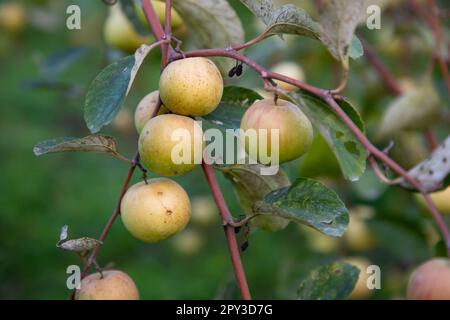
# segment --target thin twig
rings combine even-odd
[[[369,156],[368,159],[368,161],[371,166],[373,171],[378,178],[384,183],[390,185],[396,185],[400,183],[403,179],[401,178],[391,179],[387,177],[386,176],[381,170],[378,165],[378,164],[375,159],[371,156]]]
[[[140,153],[136,152],[124,182],[122,185],[119,197],[116,204],[115,208],[103,230],[101,235],[99,239],[103,244],[113,224],[119,215],[120,213],[120,208],[121,202],[127,190],[132,177],[135,170],[139,161],[139,154]],[[81,278],[84,278],[89,270],[92,264],[96,264],[96,258],[101,247],[101,245],[97,245],[93,250],[87,262],[84,266],[82,273]],[[75,297],[75,289],[72,293],[71,297],[72,301]]]

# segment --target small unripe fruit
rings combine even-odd
[[[411,276],[407,291],[407,298],[413,300],[450,300],[450,263],[449,259],[441,258],[436,258],[426,262],[418,267]]]
[[[148,243],[156,243],[169,237],[184,229],[189,221],[191,213],[191,207],[189,198],[186,192],[179,184],[172,180],[167,178],[155,178],[147,181],[149,183],[142,182],[134,185],[128,189],[121,203],[121,217],[125,227],[134,237]]]
[[[144,127],[139,138],[139,149],[141,160],[145,167],[157,174],[164,176],[175,176],[182,175],[192,170],[196,164],[201,163],[203,151],[203,133],[199,124],[192,119],[188,117],[171,114],[164,114],[150,119]]]
[[[362,257],[352,257],[344,259],[344,261],[356,267],[360,270],[359,276],[354,288],[349,298],[354,300],[367,298],[371,294],[371,290],[367,287],[367,280],[369,276],[367,273],[367,269],[371,264],[366,258]]]
[[[156,109],[158,105],[159,99],[159,91],[153,91],[144,97],[139,103],[136,109],[134,117],[135,122],[135,126],[138,133],[140,133],[145,125],[153,116]],[[161,105],[159,110],[155,116],[168,113],[168,109]]]
[[[102,278],[100,273],[96,273],[86,276],[81,282],[81,288],[76,291],[75,300],[139,300],[139,292],[133,280],[125,273],[117,270],[108,270],[102,272],[104,278]]]
[[[211,60],[205,58],[197,57],[195,58],[188,58],[172,62],[166,67],[161,75],[159,84],[160,96],[163,103],[169,110],[176,114],[194,116],[202,116],[211,113],[219,105],[223,92],[223,80],[219,70]]]
[[[256,130],[257,138],[257,149],[258,161],[264,156],[265,150],[260,150],[260,139],[265,137],[258,134],[260,129],[267,129],[267,155],[271,158],[272,129],[279,129],[279,163],[286,162],[298,158],[308,151],[311,146],[313,139],[313,131],[312,124],[302,111],[296,105],[278,98],[276,106],[273,100],[267,99],[263,99],[255,102],[245,113],[241,122],[241,129],[245,131],[251,129]],[[250,146],[249,139],[245,139],[245,147],[247,152],[251,157]]]
[[[293,62],[283,62],[281,63],[276,65],[270,70],[273,72],[278,73],[283,75],[300,81],[304,81],[305,77],[303,69],[297,64]],[[286,90],[287,91],[293,91],[299,89],[295,86],[275,79],[275,83],[282,89]]]
[[[133,26],[127,19],[120,6],[117,4],[110,8],[109,14],[104,26],[104,37],[107,44],[112,47],[130,53],[135,52],[141,45],[150,41],[148,37],[141,36],[135,31]]]
[[[165,17],[165,4],[164,2],[156,1],[151,1],[160,22],[160,23],[164,25]],[[171,25],[172,29],[175,29],[183,25],[183,21],[179,14],[172,7],[171,12]],[[138,17],[140,21],[144,26],[148,26],[148,23],[143,10],[141,6],[136,5],[136,9]]]
[[[26,13],[24,7],[18,3],[9,2],[0,5],[0,26],[6,31],[12,34],[17,34],[23,31],[26,21]]]

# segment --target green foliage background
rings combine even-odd
[[[0,31],[0,299],[64,299],[70,296],[65,284],[67,265],[81,263],[76,255],[61,251],[55,247],[62,224],[68,224],[71,236],[98,237],[113,208],[128,166],[106,155],[84,154],[64,154],[36,158],[31,151],[36,142],[59,136],[84,136],[88,134],[82,115],[85,91],[96,74],[116,56],[106,49],[102,36],[102,25],[107,12],[101,1],[76,0],[82,11],[82,31],[68,31],[65,27],[65,9],[74,1],[22,1],[29,13],[48,8],[47,13],[59,19],[48,32],[30,22],[22,35],[15,37]],[[434,245],[427,242],[430,220],[420,209],[406,191],[382,186],[368,170],[359,183],[344,182],[332,155],[318,138],[311,153],[303,159],[290,163],[286,168],[292,179],[301,175],[321,179],[336,190],[349,208],[363,204],[374,208],[377,216],[369,221],[369,227],[377,239],[375,248],[366,252],[353,252],[344,245],[329,254],[316,253],[306,241],[308,236],[292,223],[285,231],[271,234],[256,230],[251,234],[249,249],[242,254],[252,294],[256,298],[295,298],[298,284],[312,268],[340,257],[362,255],[382,268],[382,290],[375,291],[370,298],[402,298],[408,275],[414,266],[434,254]],[[127,234],[119,218],[98,257],[102,266],[112,262],[116,268],[126,271],[135,280],[144,299],[237,297],[233,284],[229,258],[219,218],[209,227],[190,225],[204,240],[200,251],[191,255],[182,254],[171,239],[156,245],[145,245]],[[383,18],[383,28],[378,31],[361,30],[365,37],[379,49],[382,58],[397,76],[420,80],[431,52],[419,37],[425,28],[418,21],[408,20],[407,13],[387,11]],[[338,78],[337,67],[325,49],[317,42],[302,38],[286,37],[286,43],[275,36],[248,50],[247,54],[267,67],[284,60],[291,60],[303,66],[309,82],[317,86],[332,87]],[[391,99],[365,58],[352,63],[350,80],[346,94],[360,110],[367,126],[368,135],[373,136],[383,111]],[[56,78],[59,85],[36,88],[31,81],[50,80],[39,73],[39,64],[52,54],[62,49],[74,46],[87,46],[90,52]],[[146,61],[124,106],[132,114],[138,101],[148,92],[157,89],[160,56],[156,49]],[[116,126],[108,126],[104,132],[118,138],[120,152],[131,157],[136,147],[137,136],[132,126],[121,130]],[[178,180],[192,197],[210,194],[199,168]],[[247,70],[239,80],[227,80],[231,84],[257,88],[263,85],[254,72]],[[241,211],[229,183],[220,177],[224,192],[233,214]],[[230,1],[244,21],[254,21],[252,15],[237,0]],[[259,30],[258,23],[245,23],[246,39],[251,39]],[[448,101],[440,74],[436,72],[434,80],[444,100]],[[444,125],[436,125],[436,131],[441,139],[449,133]],[[296,1],[308,11],[312,8],[310,1]],[[397,49],[392,46],[393,42],[400,42]]]

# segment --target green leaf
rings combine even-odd
[[[326,46],[332,55],[336,60],[340,61],[345,69],[348,69],[348,58],[350,54],[352,44],[355,30],[364,7],[364,0],[325,0],[323,3],[323,7],[319,17],[321,40]],[[353,52],[357,49],[355,43],[353,46]]]
[[[449,175],[450,171],[450,136],[448,136],[432,153],[429,157],[417,165],[409,171],[409,175],[417,180],[422,186],[426,192],[431,192],[436,191],[445,187],[445,183],[444,182]],[[403,177],[401,184],[404,188],[412,189],[412,187]]]
[[[364,173],[366,165],[366,153],[365,149],[351,131],[329,107],[325,102],[311,94],[299,90],[288,95],[302,110],[309,118],[315,127],[319,131],[330,147],[335,155],[341,167],[344,177],[352,181],[356,181]],[[364,132],[364,125],[358,112],[353,108],[349,102],[341,99],[338,103],[360,130]]]
[[[90,86],[87,93],[84,108],[84,115],[85,121],[89,129],[93,133],[97,133],[104,126],[112,122],[119,111],[125,99],[128,94],[135,77],[143,61],[150,51],[159,45],[155,43],[149,46],[147,45],[142,45],[133,56],[127,56],[106,67],[94,80]]]
[[[222,166],[216,166],[216,168],[222,172],[227,179],[229,179],[235,188],[237,197],[242,207],[247,215],[253,214],[252,206],[255,202],[263,200],[266,195],[272,191],[280,188],[289,186],[290,182],[285,172],[280,169],[276,175],[261,175],[261,168],[265,167],[260,164],[236,164],[238,165]]]
[[[310,272],[309,276],[300,283],[298,290],[298,299],[305,300],[340,300],[347,299],[353,291],[359,276],[360,270],[354,266],[344,262],[335,262],[321,267],[319,267]]]
[[[193,40],[199,48],[221,48],[238,45],[244,43],[245,35],[241,22],[236,13],[226,0],[172,0],[173,6],[183,19],[189,31],[193,36]],[[229,60],[219,59],[219,64],[223,70],[228,70],[233,62]]]
[[[307,12],[291,4],[284,5],[276,9],[271,1],[263,1],[241,0],[252,12],[266,24],[267,28],[263,33],[265,36],[269,36],[277,34],[293,34],[310,37],[310,38],[319,40],[320,38],[318,24],[311,19]]]
[[[127,160],[117,151],[117,143],[113,137],[101,135],[91,135],[83,138],[65,137],[43,141],[35,145],[33,151],[36,156],[53,153],[74,152],[85,152],[104,153],[111,154],[123,160]]]
[[[253,206],[256,202],[263,200],[265,196],[272,191],[280,188],[289,186],[290,182],[286,173],[280,168],[278,172],[274,175],[261,175],[261,170],[265,168],[262,164],[239,164],[228,166],[216,166],[233,185],[235,193],[242,209],[247,216],[254,215]],[[251,223],[267,231],[275,231],[283,229],[289,222],[282,218],[273,216],[257,216],[251,220]]]
[[[298,178],[292,186],[281,188],[271,192],[264,197],[263,201],[256,202],[253,206],[253,211],[256,213],[267,214],[281,217],[292,221],[310,226],[323,233],[332,236],[339,237],[343,235],[347,227],[349,219],[348,211],[343,203],[335,192],[324,185],[317,181],[305,178]]]
[[[224,88],[222,99],[218,107],[211,113],[202,118],[224,129],[239,129],[241,120],[247,108],[251,106],[255,100],[263,99],[259,94],[250,89],[234,86],[228,86]]]
[[[388,139],[393,137],[401,131],[408,130],[422,130],[427,128],[434,124],[441,114],[441,103],[440,98],[432,83],[431,79],[427,78],[422,84],[408,91],[393,101],[386,111],[383,116],[378,134],[378,139]]]
[[[320,30],[320,25],[311,18],[307,12],[291,4],[287,4],[277,8],[275,6],[271,0],[241,0],[241,2],[249,8],[252,13],[263,21],[267,27],[263,34],[264,37],[268,37],[274,35],[290,34],[309,37],[309,38],[322,41]],[[363,53],[362,46],[358,39],[353,37],[349,54],[351,58],[355,59],[360,57]]]

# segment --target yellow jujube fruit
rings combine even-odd
[[[223,79],[216,65],[211,60],[204,58],[199,57],[195,58],[188,58],[175,61],[171,63],[166,67],[161,75],[159,86],[160,96],[163,103],[169,110],[176,114],[194,116],[203,116],[212,112],[219,105],[223,92]]]
[[[167,178],[153,178],[146,182],[137,183],[128,189],[121,203],[121,217],[125,227],[135,238],[148,243],[155,243],[165,239],[183,230],[189,221],[191,213],[191,207],[189,198],[186,192],[179,184],[172,180]]]

